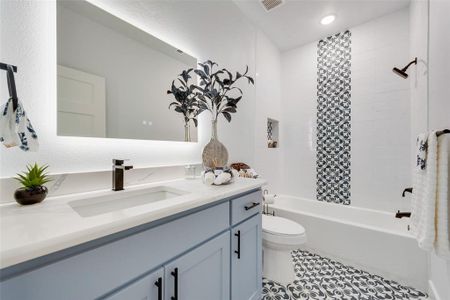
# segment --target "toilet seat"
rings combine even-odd
[[[271,244],[286,245],[297,246],[306,243],[306,232],[303,226],[295,222],[285,218],[273,216],[263,215],[262,217],[262,221],[263,241]]]
[[[292,236],[293,235],[304,235],[305,231],[304,227],[297,223],[288,219],[274,216],[262,215],[262,227],[263,231],[271,234],[280,235]]]

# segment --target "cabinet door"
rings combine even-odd
[[[191,251],[165,266],[165,300],[229,300],[230,288],[230,245],[229,232],[226,232],[219,236]]]
[[[259,214],[232,228],[232,256],[231,263],[232,273],[231,286],[232,300],[251,300],[260,299],[261,295],[262,281],[262,268],[261,215]]]
[[[109,300],[163,300],[163,287],[164,269],[162,268],[126,286],[110,296],[105,299]]]

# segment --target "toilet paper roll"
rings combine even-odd
[[[267,204],[273,204],[275,200],[275,198],[278,196],[275,194],[266,194],[262,197],[264,198],[264,202]]]
[[[226,183],[231,180],[231,174],[226,172],[223,172],[215,178],[214,183],[216,185],[221,185]]]
[[[215,176],[213,172],[206,172],[203,176],[203,182],[207,185],[212,185],[214,182],[216,177]]]

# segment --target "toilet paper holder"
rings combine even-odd
[[[265,202],[264,195],[268,195],[268,193],[269,193],[267,189],[266,188],[263,192],[263,202],[262,209],[263,207],[262,214],[266,215],[270,215],[275,216],[275,211],[273,210],[271,214],[269,211],[269,204]]]
[[[266,215],[270,215],[275,216],[275,211],[273,210],[270,214],[269,209],[269,204],[265,203],[263,203],[263,209],[262,214]]]

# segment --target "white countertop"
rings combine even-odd
[[[0,269],[4,268],[109,235],[201,206],[235,195],[261,187],[266,182],[261,179],[253,179],[237,178],[234,183],[222,186],[208,186],[203,184],[200,179],[191,180],[183,179],[126,187],[125,191],[116,192],[107,190],[47,198],[41,203],[24,207],[14,203],[0,205]],[[162,185],[189,192],[190,193],[173,198],[90,217],[82,217],[72,209],[68,202],[83,197],[103,196],[116,193],[120,193]]]

